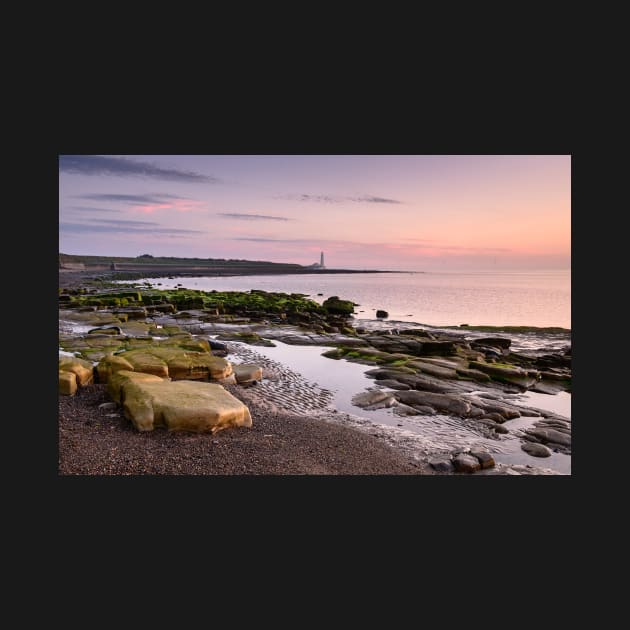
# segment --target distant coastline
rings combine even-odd
[[[231,276],[308,274],[348,274],[381,273],[425,273],[419,272],[370,269],[348,269],[330,268],[320,269],[296,264],[261,261],[214,259],[154,257],[145,255],[134,258],[99,256],[90,256],[59,254],[59,273],[64,274],[70,272],[102,274],[120,279],[137,279],[143,277],[169,277]]]

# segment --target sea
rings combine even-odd
[[[545,353],[571,346],[571,270],[537,270],[533,271],[492,271],[278,275],[258,276],[149,278],[134,281],[134,285],[146,282],[159,289],[182,287],[207,291],[245,291],[256,289],[272,292],[301,293],[320,303],[333,295],[356,302],[354,323],[369,328],[399,328],[418,325],[433,328],[460,326],[491,326],[556,327],[568,330],[560,333],[537,331],[501,333],[490,333],[511,337],[513,350]],[[402,441],[412,439],[421,447],[431,450],[452,448],[456,446],[485,446],[493,453],[497,462],[547,468],[557,474],[571,474],[571,457],[557,453],[543,460],[524,453],[512,431],[532,426],[537,418],[526,416],[505,423],[512,433],[499,441],[483,439],[466,425],[446,416],[413,416],[402,419],[388,410],[367,411],[354,406],[351,401],[353,395],[375,385],[364,373],[371,367],[344,361],[332,362],[321,354],[329,348],[309,346],[292,346],[276,341],[273,348],[256,347],[248,351],[287,366],[307,381],[334,393],[334,407],[370,427],[387,432],[389,436]],[[564,392],[554,395],[525,392],[513,397],[522,404],[571,418],[571,393]],[[376,309],[388,312],[388,318],[376,318]],[[488,333],[470,331],[470,336],[484,336]]]
[[[355,320],[373,320],[377,309],[388,312],[387,320],[436,326],[519,326],[571,328],[571,270],[538,270],[531,271],[419,272],[391,273],[316,274],[219,277],[161,278],[145,279],[159,288],[173,288],[179,285],[188,288],[223,291],[229,290],[242,291],[257,289],[273,292],[302,293],[320,303],[332,295],[355,302]]]

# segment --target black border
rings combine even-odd
[[[239,103],[173,102],[151,109],[133,101],[108,109],[109,102],[69,108],[64,117],[56,121],[53,144],[46,149],[42,180],[40,207],[45,209],[38,250],[41,254],[37,282],[45,282],[46,332],[56,344],[57,248],[54,244],[55,224],[48,226],[58,197],[58,154],[573,154],[573,130],[565,96],[534,94],[530,100],[516,92],[494,94],[487,100],[469,85],[446,93],[446,99],[435,98],[429,89],[421,94],[397,94],[384,103],[382,99],[372,102],[370,93],[362,93],[360,98],[346,99],[335,93],[310,103],[287,96],[285,103],[267,102],[264,95],[251,95]],[[75,514],[77,500],[88,511],[102,512],[100,505],[114,507],[119,515],[126,511],[151,521],[151,512],[165,507],[190,514],[200,502],[211,501],[213,510],[226,503],[243,513],[263,499],[266,515],[283,509],[316,517],[347,514],[352,520],[372,518],[375,512],[388,515],[399,524],[402,517],[413,530],[416,510],[423,514],[421,526],[448,529],[456,525],[487,534],[484,523],[500,522],[498,539],[507,534],[518,518],[521,533],[523,522],[535,528],[540,518],[547,521],[566,518],[570,491],[577,469],[572,461],[573,474],[569,477],[310,477],[283,477],[184,478],[170,477],[60,477],[57,473],[56,384],[38,383],[37,410],[40,453],[29,453],[29,459],[39,465],[49,491]],[[574,330],[579,320],[574,308]],[[53,369],[45,362],[44,374]],[[42,329],[39,313],[36,326]]]

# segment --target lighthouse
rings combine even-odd
[[[325,268],[324,263],[324,255],[323,250],[320,255],[320,268]]]

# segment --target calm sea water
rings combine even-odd
[[[304,293],[320,303],[333,294],[361,305],[355,308],[355,319],[374,319],[376,308],[389,312],[389,319],[438,326],[462,325],[556,326],[571,329],[571,271],[554,271],[474,272],[459,273],[445,272],[369,274],[333,274],[176,278],[154,278],[145,280],[161,288],[174,288],[178,283],[188,288],[207,290],[233,290],[244,291],[252,289],[292,293]]]

